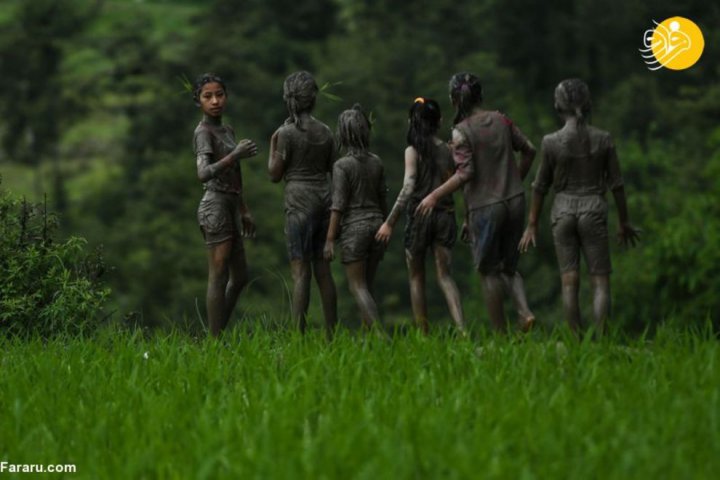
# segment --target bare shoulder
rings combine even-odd
[[[414,146],[410,145],[408,146],[407,146],[404,152],[405,156],[406,159],[410,157],[417,157],[418,153]]]

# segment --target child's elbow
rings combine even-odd
[[[278,172],[271,170],[269,172],[269,177],[272,183],[278,183],[282,180],[283,176],[281,172]]]

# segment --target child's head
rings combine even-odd
[[[318,87],[312,75],[306,71],[299,71],[290,75],[285,79],[283,87],[283,97],[293,122],[297,124],[297,119],[300,114],[313,111],[315,105]]]
[[[407,136],[407,143],[412,146],[417,150],[421,157],[427,157],[432,144],[434,135],[436,134],[439,128],[441,119],[441,111],[438,103],[433,99],[418,97],[415,100],[409,111],[409,120]]]
[[[577,78],[562,80],[556,88],[554,93],[555,103],[555,108],[559,115],[564,117],[573,116],[577,118],[583,124],[591,112],[591,100],[589,88],[586,83]]]
[[[461,72],[452,76],[449,83],[449,92],[451,101],[456,110],[456,115],[452,124],[456,124],[468,117],[476,106],[482,105],[483,97],[483,93],[482,86],[478,77],[473,74],[465,72]]]
[[[351,109],[343,111],[338,117],[337,133],[338,141],[341,146],[349,151],[356,151],[365,152],[369,147],[369,141],[371,126],[368,118],[362,110],[359,104],[355,104]]]
[[[224,82],[220,77],[213,73],[205,73],[197,77],[193,85],[193,99],[196,106],[202,107],[201,100],[201,94],[204,87],[209,84],[216,83],[223,91],[226,96],[228,91]]]

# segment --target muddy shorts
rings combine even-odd
[[[579,269],[581,251],[585,257],[590,275],[605,275],[611,273],[607,220],[608,210],[607,202],[602,195],[589,195],[581,196],[558,193],[555,197],[551,213],[551,219],[553,235],[560,272],[574,271]]]
[[[434,210],[430,215],[426,216],[414,215],[414,208],[412,214],[407,215],[404,242],[406,251],[414,256],[418,255],[422,255],[430,248],[437,245],[451,249],[455,243],[457,238],[457,225],[454,212],[445,210]]]
[[[519,257],[518,245],[524,231],[525,213],[525,200],[524,195],[518,195],[508,200],[472,210],[469,215],[468,227],[471,239],[472,251],[475,268],[483,274],[495,274],[504,273],[511,275],[515,273]]]
[[[286,238],[288,255],[290,260],[310,260],[323,258],[323,250],[328,230],[330,211],[322,211],[310,214],[298,211],[286,211],[285,234]]]
[[[199,205],[197,212],[198,222],[206,244],[209,246],[221,243],[233,238],[239,238],[242,244],[241,229],[242,223],[240,209],[240,196],[236,194],[219,192],[207,190],[204,195]]]
[[[360,220],[343,226],[340,235],[339,242],[341,249],[342,263],[351,263],[359,261],[363,261],[371,257],[382,258],[384,251],[384,246],[381,242],[377,242],[374,238],[383,221],[380,216],[376,219]]]

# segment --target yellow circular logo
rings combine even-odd
[[[650,70],[657,70],[664,67],[673,70],[684,70],[694,65],[700,58],[704,49],[704,39],[701,31],[695,23],[687,18],[677,16],[666,19],[660,23],[655,22],[655,28],[646,31],[643,40],[645,48],[640,50],[644,59]]]

